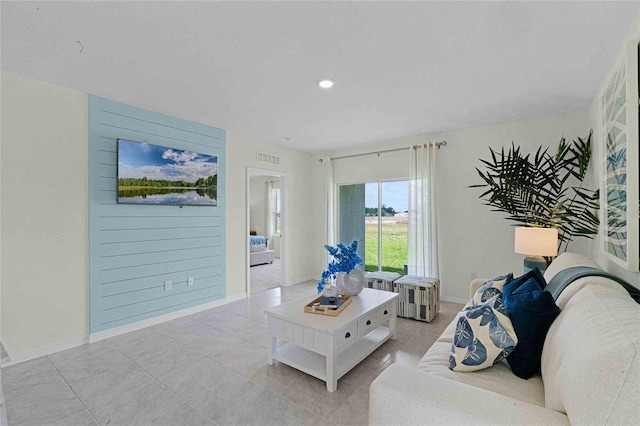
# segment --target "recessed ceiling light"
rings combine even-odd
[[[319,81],[318,84],[321,88],[327,89],[332,87],[333,86],[335,82],[333,80],[329,79],[323,79]]]

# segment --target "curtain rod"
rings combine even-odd
[[[330,157],[330,160],[335,160],[349,158],[364,156],[369,155],[374,155],[374,154],[379,156],[380,154],[405,150],[413,148],[416,149],[422,146],[427,146],[431,142],[421,145],[415,145],[411,147],[407,147],[391,149],[370,152],[333,157]],[[447,146],[447,141],[434,142],[435,146],[439,149],[443,146]],[[319,158],[319,162],[323,162],[323,158]]]

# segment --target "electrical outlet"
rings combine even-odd
[[[192,286],[194,284],[194,280],[193,277],[188,277],[187,280],[187,284],[188,286]]]
[[[172,282],[171,280],[167,280],[164,282],[165,290],[165,291],[169,291],[172,290]]]

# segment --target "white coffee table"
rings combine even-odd
[[[351,303],[336,317],[327,316],[304,312],[304,306],[313,299],[290,302],[265,310],[269,335],[267,361],[271,365],[277,360],[326,382],[328,391],[335,392],[337,385],[337,380],[349,371],[390,338],[395,339],[398,294],[366,288],[358,296],[354,296]]]

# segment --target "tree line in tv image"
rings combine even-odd
[[[120,178],[118,181],[118,197],[122,198],[141,197],[145,199],[149,196],[157,195],[178,194],[183,194],[194,191],[201,197],[207,197],[212,200],[216,200],[217,194],[217,174],[206,178],[199,178],[195,182],[177,181],[159,180],[147,179],[145,176],[141,179],[135,178]]]
[[[178,205],[217,205],[217,188],[218,184],[217,165],[217,157],[188,151],[119,139],[118,144],[118,203],[131,204]]]

